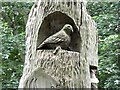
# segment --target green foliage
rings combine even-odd
[[[120,37],[118,27],[118,4],[119,6],[118,2],[98,2],[94,3],[89,3],[88,8],[89,11],[91,15],[96,22],[97,23],[97,27],[99,34],[99,52],[98,50],[99,58],[99,81],[100,79],[99,87],[102,88],[120,88],[120,64],[118,59],[119,59],[118,57],[120,53],[120,47],[119,49],[120,43],[119,45],[120,39]]]
[[[119,84],[120,86],[120,80],[119,82],[120,78],[120,72],[119,68],[117,64],[118,64],[118,57],[119,53],[117,52],[120,52],[120,49],[118,49],[118,43],[119,45],[118,41],[120,37],[116,34],[115,35],[111,35],[106,38],[105,38],[103,42],[100,42],[99,53],[100,51],[99,58],[100,62],[99,63],[99,68],[100,66],[99,71],[100,77],[99,75],[100,80],[102,78],[101,82],[100,83],[101,86],[103,84],[105,88],[112,88],[114,85],[114,88],[116,88],[120,87]]]
[[[28,15],[32,4],[31,3],[19,2],[2,2],[2,20],[3,22],[7,22],[9,27],[13,29],[14,30],[13,34],[17,34],[22,32],[25,31],[25,27],[27,20]]]
[[[23,67],[25,56],[25,26],[27,19],[28,14],[32,5],[33,4],[23,3],[7,2],[3,2],[2,5],[2,17],[0,21],[0,29],[2,30],[0,35],[2,42],[2,65],[0,65],[3,68],[0,71],[2,74],[1,78],[2,84],[2,88],[17,88],[19,83],[20,78],[22,75]]]
[[[2,32],[2,82],[3,88],[9,87],[10,88],[14,88],[18,86],[18,83],[22,73],[23,66],[24,54],[25,54],[24,52],[25,46],[24,41],[25,43],[24,35],[25,37],[25,32],[15,35],[13,35],[13,29],[7,27],[9,26],[5,23],[3,23],[2,26],[3,27]]]

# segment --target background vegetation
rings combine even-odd
[[[0,30],[1,45],[0,43],[1,48],[0,49],[2,52],[0,52],[0,58],[1,56],[0,65],[0,78],[2,82],[2,88],[17,88],[19,83],[20,77],[21,77],[24,63],[25,49],[25,27],[27,20],[28,15],[33,3],[19,2],[1,2],[0,19]],[[120,9],[120,3],[118,2],[90,2],[89,1],[87,9],[88,8],[89,13],[95,21],[96,21],[99,34],[99,53],[98,51],[99,57],[99,74],[98,76],[100,81],[99,86],[101,88],[120,88],[120,56],[120,36],[119,32],[120,28],[120,20],[119,16],[120,12],[119,7]]]

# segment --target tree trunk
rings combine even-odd
[[[70,0],[70,2],[65,1],[61,2],[61,0],[50,0],[49,2],[46,0],[40,1],[42,0],[37,0],[39,1],[36,1],[31,10],[28,21],[26,27],[26,50],[25,63],[22,77],[19,84],[19,88],[91,88],[91,78],[90,74],[91,74],[90,70],[92,69],[96,69],[97,70],[98,63],[97,48],[97,33],[94,21],[91,18],[88,14],[86,8],[86,1],[82,2],[82,0],[79,0],[75,2],[72,0]],[[74,33],[72,33],[70,46],[71,50],[68,50],[60,49],[56,54],[52,53],[56,50],[54,49],[45,49],[45,48],[37,50],[37,48],[45,39],[61,30],[61,29],[65,24],[69,24],[73,27]]]

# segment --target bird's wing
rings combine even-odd
[[[40,44],[41,45],[37,48],[40,48],[44,46],[44,45],[51,44],[55,44],[59,43],[64,42],[67,40],[66,37],[67,39],[66,34],[64,31],[61,31],[49,37],[44,41],[42,42],[44,43]]]
[[[61,33],[62,34],[57,33],[59,34],[55,34],[51,36],[44,41],[44,44],[50,44],[48,43],[53,44],[60,42],[64,42],[66,38],[66,36]]]

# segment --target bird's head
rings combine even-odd
[[[73,31],[73,27],[69,24],[65,24],[63,28],[63,29],[69,36]]]

